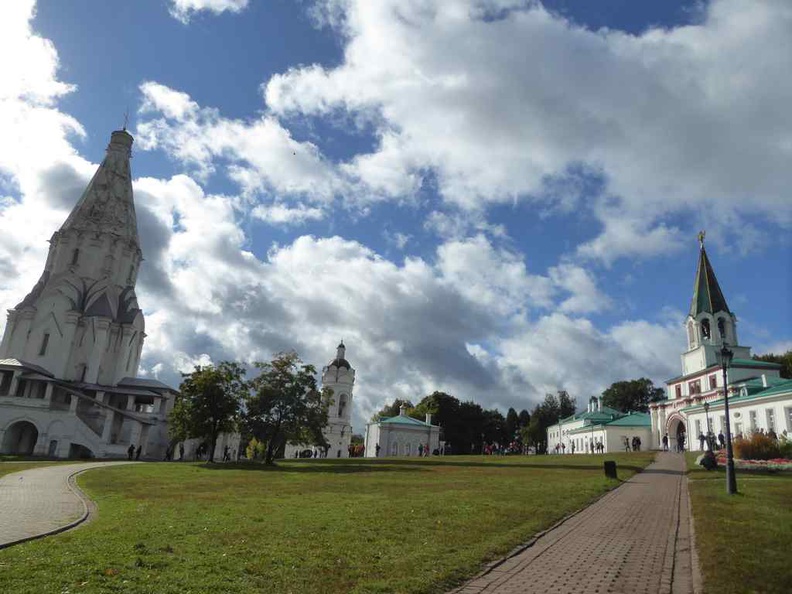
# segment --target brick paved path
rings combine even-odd
[[[69,484],[69,478],[77,472],[88,469],[110,465],[125,464],[129,462],[99,462],[93,463],[69,464],[30,469],[6,475],[0,479],[0,548],[15,542],[51,532],[84,518],[88,510],[82,498],[76,494]]]
[[[684,476],[685,460],[682,454],[660,453],[652,465],[584,510],[538,538],[524,550],[504,560],[457,590],[454,594],[579,593],[683,593],[692,592],[699,589],[691,536],[687,480]]]

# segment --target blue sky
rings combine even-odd
[[[125,109],[136,141],[133,165],[144,256],[138,292],[149,328],[141,372],[172,381],[193,363],[226,358],[263,359],[291,347],[320,368],[343,337],[357,374],[355,428],[386,400],[444,390],[489,406],[529,408],[547,392],[567,388],[580,402],[618,379],[649,376],[658,381],[677,374],[697,256],[696,232],[706,228],[708,252],[728,301],[738,316],[741,342],[760,352],[792,348],[792,200],[789,195],[792,119],[788,110],[792,14],[785,2],[629,2],[625,0],[524,2],[515,0],[374,2],[357,1],[151,0],[128,3],[42,1],[9,9],[6,55],[20,56],[0,93],[9,127],[0,147],[0,190],[6,197],[0,227],[9,230],[0,253],[8,277],[0,293],[7,307],[17,302],[40,274],[46,243],[102,156],[109,132],[122,125]],[[36,157],[32,142],[51,145]],[[20,220],[36,223],[21,234]]]

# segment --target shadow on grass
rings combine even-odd
[[[557,470],[569,470],[601,472],[603,467],[598,465],[515,462],[507,463],[470,460],[454,460],[447,457],[440,458],[410,459],[387,458],[377,459],[368,458],[360,459],[296,459],[285,461],[270,466],[255,461],[220,464],[206,464],[202,467],[213,470],[241,470],[343,474],[385,471],[392,472],[427,471],[434,468],[451,467]],[[621,464],[617,469],[637,472],[648,472],[643,466]],[[680,472],[663,471],[650,471],[675,474]]]

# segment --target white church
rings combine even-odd
[[[355,371],[346,358],[346,348],[343,341],[337,347],[336,357],[323,368],[322,375],[322,387],[332,390],[331,402],[328,411],[328,422],[323,431],[323,435],[328,445],[326,450],[312,444],[286,444],[284,452],[284,458],[292,458],[307,454],[336,458],[349,458],[349,447],[352,435],[351,414],[352,410],[352,395],[355,379]]]
[[[175,390],[156,380],[136,377],[145,335],[144,316],[136,301],[135,286],[142,257],[138,235],[130,167],[132,136],[125,130],[113,131],[105,158],[66,221],[52,236],[43,275],[27,296],[9,312],[0,348],[0,449],[1,453],[61,457],[125,457],[130,446],[141,449],[141,458],[163,458],[168,442],[166,419],[174,403]]]
[[[686,449],[702,449],[700,435],[725,433],[725,420],[723,368],[719,353],[725,344],[734,357],[727,367],[727,373],[731,431],[733,436],[746,436],[759,431],[792,436],[792,380],[781,378],[779,364],[752,360],[750,347],[738,345],[736,317],[727,304],[705,250],[703,231],[699,234],[700,250],[692,301],[685,325],[687,337],[687,349],[681,356],[682,374],[667,381],[667,399],[650,405],[652,435],[655,447],[662,443],[663,436],[668,435],[670,449],[675,449],[683,438]]]

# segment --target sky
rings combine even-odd
[[[132,3],[20,0],[0,4],[0,303],[10,309],[35,285],[45,263],[49,237],[62,223],[100,162],[111,131],[125,124],[134,136],[134,190],[144,261],[136,288],[148,332],[139,374],[175,384],[192,366],[225,360],[258,361],[290,349],[321,370],[343,339],[356,374],[353,421],[357,433],[384,403],[444,391],[487,407],[529,409],[551,392],[566,390],[581,404],[617,380],[648,377],[659,383],[678,374],[698,253],[697,231],[705,228],[707,250],[730,307],[737,315],[740,342],[762,353],[792,349],[792,6],[786,0],[729,0],[657,2],[566,0],[142,0]]]

